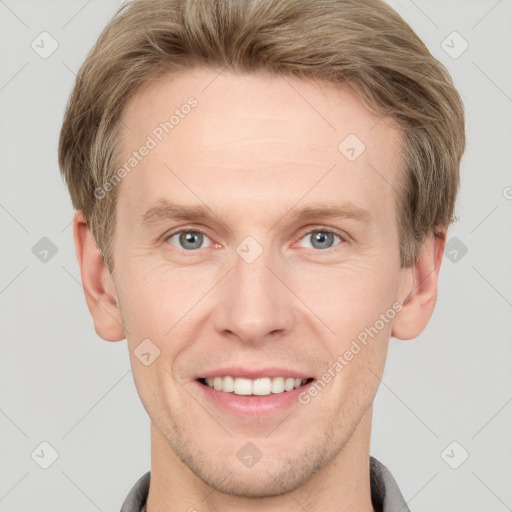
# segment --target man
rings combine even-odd
[[[98,335],[111,342],[127,338],[137,391],[151,420],[151,470],[134,485],[121,512],[203,510],[405,511],[409,510],[390,472],[369,454],[373,402],[383,370],[390,336],[408,340],[421,334],[433,312],[446,231],[452,219],[464,142],[464,116],[461,101],[447,73],[408,26],[390,7],[378,0],[281,0],[136,0],[121,9],[106,28],[78,74],[62,127],[59,160],[75,206],[74,239],[87,303]]]

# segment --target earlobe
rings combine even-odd
[[[407,280],[409,284],[406,291],[402,309],[395,318],[391,335],[396,338],[404,340],[416,338],[425,329],[432,315],[436,303],[437,295],[438,278],[446,239],[444,233],[430,235],[423,245],[415,265],[408,269],[402,270],[410,275]]]
[[[125,338],[115,287],[111,276],[103,257],[95,243],[93,237],[82,212],[76,212],[73,221],[73,234],[76,254],[80,268],[82,283],[88,308],[93,318],[96,333],[106,341],[118,341]]]

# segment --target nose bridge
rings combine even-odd
[[[269,270],[277,264],[271,250],[266,250],[253,239],[246,240],[236,248],[233,260],[233,268],[227,280],[225,292],[221,301],[217,306],[217,329],[224,332],[230,331],[245,341],[254,343],[263,340],[267,334],[280,331],[284,332],[290,329],[293,316],[291,299],[287,294],[284,286],[275,275],[275,270]]]
[[[237,297],[237,303],[243,303],[249,300],[255,306],[261,307],[270,306],[271,302],[276,299],[277,293],[275,279],[269,269],[271,262],[269,257],[261,255],[256,261],[249,263],[239,257],[235,261],[233,272],[234,288],[232,291]]]

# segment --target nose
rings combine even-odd
[[[291,331],[294,319],[293,304],[293,296],[285,284],[286,278],[270,255],[263,252],[256,261],[249,263],[235,253],[234,258],[234,267],[223,282],[222,290],[218,297],[219,301],[215,307],[214,318],[215,328],[224,336],[236,337],[248,344],[261,344],[276,336],[283,335]]]

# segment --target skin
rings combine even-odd
[[[113,250],[114,273],[109,273],[80,212],[74,216],[74,238],[86,298],[98,335],[111,342],[127,338],[135,383],[151,422],[152,470],[148,512],[189,510],[214,511],[372,511],[368,468],[372,406],[384,367],[390,336],[407,340],[420,334],[430,319],[435,304],[444,238],[428,238],[414,267],[401,269],[396,205],[401,138],[393,122],[370,114],[353,91],[324,83],[259,74],[253,76],[196,68],[149,84],[135,94],[126,107],[118,160],[123,163],[157,126],[192,95],[199,104],[120,182]],[[195,378],[200,373],[227,366],[290,368],[318,378],[345,352],[360,332],[374,324],[394,303],[404,304],[402,309],[307,406],[297,402],[282,412],[264,417],[237,417],[216,407],[200,393]],[[207,204],[213,220],[162,219],[148,228],[140,219],[161,200],[190,205]],[[293,210],[306,205],[347,204],[367,212],[367,219],[341,218],[295,219]],[[337,148],[347,134],[357,134],[367,149],[352,163]],[[181,230],[205,230],[202,249],[186,250],[172,234]],[[146,367],[132,353],[147,337],[160,349],[160,356]],[[261,245],[263,253],[250,265],[235,250],[248,235]],[[262,453],[259,462],[250,469],[241,463],[236,453],[249,441]],[[312,230],[335,231],[330,248],[313,248]]]

